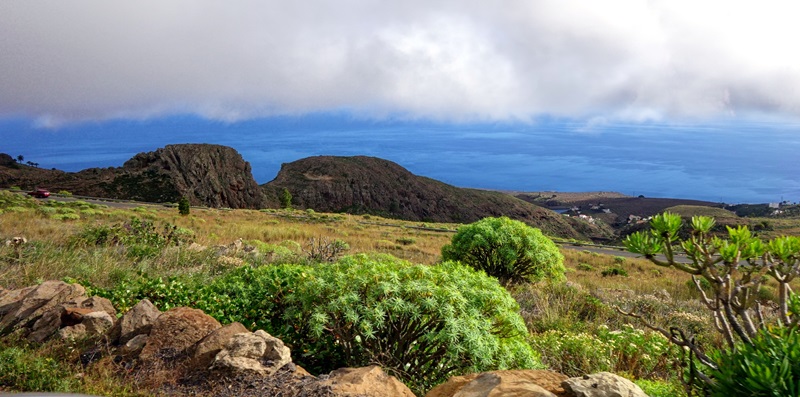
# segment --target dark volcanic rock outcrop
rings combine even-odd
[[[152,202],[176,202],[185,195],[193,205],[205,205],[213,207],[248,208],[260,208],[263,204],[263,193],[253,177],[250,166],[237,151],[229,147],[207,144],[179,144],[170,145],[152,152],[138,154],[118,168],[94,168],[72,173],[55,170],[46,170],[18,164],[0,165],[0,186],[16,185],[28,190],[36,186],[48,188],[52,191],[67,190],[74,194],[110,198],[136,200]]]
[[[459,188],[429,178],[417,176],[395,163],[377,158],[362,156],[348,157],[318,156],[303,159],[283,165],[277,177],[272,181],[264,185],[267,199],[275,203],[285,187],[292,194],[294,206],[326,212],[341,212],[370,214],[416,221],[469,223],[488,216],[505,216],[524,221],[552,235],[574,238],[582,237],[563,217],[553,212],[499,192]]]

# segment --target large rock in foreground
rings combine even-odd
[[[327,379],[322,381],[321,385],[330,387],[335,396],[383,397],[415,397],[411,390],[396,378],[387,374],[379,366],[368,366],[370,367],[352,368],[344,368],[333,371]]]
[[[262,376],[268,376],[273,374],[291,361],[290,349],[279,339],[274,337],[262,330],[258,330],[252,333],[239,333],[232,336],[223,349],[216,355],[212,368],[229,372],[239,373],[244,372],[253,372]]]
[[[544,397],[563,396],[567,395],[561,385],[563,381],[568,380],[566,376],[555,372],[542,370],[500,370],[452,377],[446,382],[435,387],[427,393],[425,397],[501,397],[505,396],[516,397]]]
[[[78,284],[69,284],[62,281],[46,281],[31,289],[23,289],[24,293],[9,292],[4,294],[2,309],[0,323],[0,334],[6,333],[19,328],[29,328],[47,312],[77,298],[85,299],[85,289]]]
[[[138,359],[146,362],[158,359],[163,360],[169,360],[188,356],[190,353],[189,349],[202,339],[213,331],[222,326],[217,320],[200,310],[184,307],[177,307],[162,313],[155,321],[146,343]]]
[[[639,386],[629,380],[615,374],[607,372],[601,372],[596,374],[586,375],[582,377],[569,378],[562,383],[565,390],[573,396],[578,397],[648,397]]]

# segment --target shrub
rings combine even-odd
[[[79,244],[121,246],[125,247],[129,256],[136,258],[154,257],[169,245],[177,245],[189,241],[194,234],[191,230],[166,223],[159,228],[150,220],[132,217],[131,221],[112,226],[102,225],[85,227],[73,240],[73,244]]]
[[[190,214],[190,204],[188,198],[184,196],[183,195],[179,201],[178,206],[178,208],[179,214],[185,216]]]
[[[582,332],[576,333],[553,330],[531,336],[532,344],[541,353],[543,361],[555,370],[569,376],[580,376],[584,374],[604,371],[623,372],[635,377],[667,377],[670,372],[670,363],[669,356],[676,353],[678,349],[659,333],[640,330],[625,324],[620,330],[611,331],[605,326],[600,326],[594,333]]]
[[[542,368],[537,355],[525,341],[526,330],[516,302],[494,279],[472,269],[449,261],[438,266],[414,265],[387,255],[375,256],[358,255],[324,266],[281,265],[237,268],[210,283],[194,285],[177,279],[144,279],[129,283],[122,283],[112,290],[96,290],[97,294],[108,297],[123,310],[144,297],[162,309],[184,304],[198,308],[224,323],[239,321],[251,328],[263,329],[280,338],[293,349],[293,360],[314,373],[323,373],[345,366],[362,366],[376,363],[406,382],[417,392],[421,392],[455,374],[507,368]]]
[[[403,237],[396,239],[397,243],[405,246],[412,245],[416,243],[416,239],[412,237]]]
[[[281,207],[285,209],[291,209],[292,207],[292,196],[288,189],[287,188],[283,188],[279,198],[280,199]]]
[[[601,272],[602,277],[615,276],[619,276],[628,277],[628,273],[626,270],[619,267],[613,267],[605,269]]]
[[[577,269],[580,270],[586,271],[590,271],[594,270],[594,267],[589,264],[585,263],[580,263],[577,265]]]
[[[449,244],[442,248],[443,260],[459,261],[474,268],[485,271],[488,275],[498,278],[503,285],[522,282],[546,279],[559,280],[564,278],[565,269],[563,263],[563,256],[554,242],[542,234],[540,230],[506,217],[487,218],[459,228]]]
[[[414,265],[387,255],[373,257],[360,255],[345,258],[333,265],[314,268],[313,277],[306,278],[287,299],[290,303],[286,317],[291,323],[302,324],[305,341],[331,349],[313,355],[320,373],[344,366],[361,366],[376,362],[420,392],[457,373],[486,371],[496,369],[541,367],[537,357],[525,340],[526,330],[516,302],[496,281],[472,269],[453,262],[446,262],[437,266]]]
[[[772,332],[762,330],[749,344],[741,344],[738,349],[719,352],[717,359],[719,365],[717,370],[711,371],[711,375],[717,381],[711,385],[712,395],[725,397],[742,395],[751,396],[800,396],[800,333],[795,329],[777,328]]]
[[[63,196],[68,197],[72,197],[73,195],[72,193],[66,190],[61,190],[57,192],[57,194]]]

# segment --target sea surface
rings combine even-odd
[[[215,122],[193,117],[176,117],[145,121],[113,121],[64,126],[57,129],[38,128],[28,120],[19,119],[0,121],[0,151],[38,163],[40,167],[75,171],[92,167],[119,166],[135,154],[176,143],[214,143],[234,147],[252,165],[254,177],[261,184],[275,178],[281,164],[316,155],[367,155],[391,160],[415,173],[458,186],[517,191],[614,191],[635,196],[687,198],[729,203],[800,202],[800,125],[782,123],[728,122],[697,124],[596,124],[544,118],[532,124],[441,124],[426,122],[360,120],[341,115],[324,114],[299,117],[276,117],[236,123]]]

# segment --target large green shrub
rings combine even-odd
[[[526,329],[515,300],[494,280],[472,269],[453,262],[447,262],[437,266],[413,265],[390,256],[371,257],[359,255],[345,258],[333,265],[316,267],[311,278],[306,279],[288,299],[291,303],[286,318],[304,325],[310,338],[336,347],[336,354],[319,360],[326,371],[343,366],[361,366],[376,362],[422,391],[453,374],[510,368],[532,368],[541,366],[536,355],[525,341]]]
[[[372,256],[356,255],[325,265],[277,265],[239,268],[209,283],[190,286],[179,280],[146,279],[126,284],[109,291],[97,291],[118,304],[129,306],[139,299],[149,298],[161,309],[179,305],[187,305],[201,309],[224,323],[239,321],[252,329],[263,329],[280,338],[292,348],[293,360],[313,373],[324,373],[340,367],[379,364],[418,391],[424,391],[454,374],[508,368],[542,368],[538,356],[525,341],[527,331],[517,303],[497,281],[475,270],[457,263],[447,262],[437,266],[415,265],[388,255]]]
[[[539,229],[530,227],[519,221],[512,220],[506,217],[494,218],[489,217],[459,228],[451,242],[442,248],[442,256],[444,260],[459,261],[474,268],[485,271],[488,275],[498,278],[503,285],[513,283],[546,279],[560,280],[564,278],[565,269],[563,263],[563,256],[553,241],[543,235]]]

